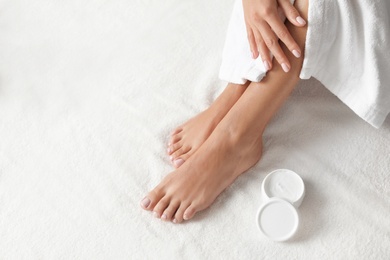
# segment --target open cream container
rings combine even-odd
[[[256,222],[261,232],[269,238],[275,241],[285,241],[291,238],[297,231],[299,224],[299,217],[297,209],[300,206],[305,195],[305,188],[304,183],[301,177],[293,171],[285,169],[278,169],[267,175],[262,184],[262,197],[264,202],[257,213]]]

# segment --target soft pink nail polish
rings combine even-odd
[[[299,58],[301,55],[301,53],[299,51],[295,50],[292,51],[292,52],[295,57]]]
[[[184,162],[184,160],[180,158],[178,160],[177,158],[174,162],[174,163],[176,167],[180,167]]]
[[[289,72],[290,68],[286,65],[288,64],[282,63],[281,66],[284,72],[287,72],[285,73]]]
[[[151,202],[149,198],[145,198],[141,201],[141,205],[145,208],[146,208],[150,205],[150,201]]]
[[[306,21],[300,16],[299,15],[296,19],[296,20],[299,24],[304,25],[306,24]]]

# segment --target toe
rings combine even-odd
[[[178,202],[171,202],[167,208],[166,208],[161,216],[161,219],[165,221],[167,221],[171,220],[180,205],[180,203]]]
[[[161,199],[164,195],[165,194],[161,191],[156,187],[156,188],[151,191],[150,191],[148,195],[142,199],[140,203],[142,208],[143,208],[146,210],[152,210],[155,206]]]
[[[173,136],[172,136],[169,142],[169,146],[173,145],[180,141],[182,137],[181,135],[177,134]]]
[[[153,213],[154,217],[159,218],[163,215],[162,214],[166,209],[169,205],[170,204],[170,200],[167,198],[165,197],[161,199],[154,208],[153,211]]]
[[[191,147],[188,151],[180,155],[180,157],[183,161],[187,161],[191,155],[192,154],[192,150]]]
[[[169,146],[167,151],[169,155],[171,155],[175,152],[182,147],[182,142],[178,141],[180,142],[178,142],[174,144],[172,144]]]
[[[172,162],[175,167],[177,168],[181,166],[185,161],[181,158],[180,157],[178,158],[173,160],[173,162]]]
[[[184,130],[180,127],[176,128],[171,134],[172,136],[178,134]]]
[[[183,216],[185,211],[188,207],[188,204],[182,203],[176,212],[174,216],[173,222],[176,223],[181,223],[183,220]]]
[[[141,207],[145,209],[147,209],[149,206],[151,202],[151,200],[147,197],[145,197],[140,203]]]
[[[177,150],[173,153],[171,155],[171,160],[173,161],[177,159],[179,157],[181,157],[181,155],[186,153],[192,148],[185,147],[183,146]]]
[[[194,217],[192,216],[194,216],[196,212],[196,208],[192,205],[190,205],[185,211],[183,215],[183,219],[185,220],[189,220],[190,219]]]

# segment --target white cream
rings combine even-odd
[[[263,182],[263,192],[266,198],[270,198],[275,197],[282,198],[288,201],[294,205],[294,206],[299,207],[303,198],[305,191],[303,180],[295,172],[285,169],[279,169],[267,175]]]

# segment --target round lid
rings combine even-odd
[[[257,223],[259,228],[264,235],[271,239],[275,241],[283,241],[287,240],[293,236],[297,230],[299,223],[299,217],[296,209],[288,202],[282,199],[278,198],[272,198],[260,208],[257,215]]]

